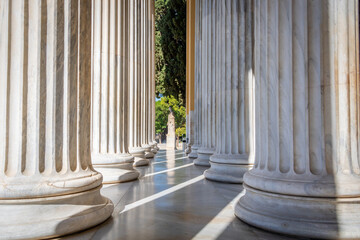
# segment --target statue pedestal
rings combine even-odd
[[[175,150],[176,148],[176,137],[174,136],[169,136],[169,135],[168,133],[166,140],[166,148],[168,149]]]

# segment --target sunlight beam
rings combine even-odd
[[[143,177],[147,177],[156,175],[164,173],[173,171],[183,168],[188,167],[194,165],[194,163],[189,163],[191,164],[186,164],[181,166],[169,169],[157,172],[147,174]]]
[[[190,185],[200,181],[204,179],[204,176],[202,175],[195,178],[189,180],[180,184],[174,186],[170,188],[150,196],[142,199],[140,200],[127,205],[126,205],[124,209],[120,214],[128,211],[135,208],[147,203],[148,203],[162,197],[175,192]]]
[[[156,153],[155,158],[160,157],[158,158],[165,157],[169,157],[170,155],[168,152],[167,154],[163,154],[159,155],[157,154]],[[179,155],[184,155],[184,153],[183,152],[179,152],[177,153],[171,153],[171,155],[176,155],[174,156]]]
[[[199,232],[192,239],[196,240],[205,239],[217,239],[226,229],[231,223],[236,218],[234,214],[234,208],[237,203],[241,197],[245,194],[245,190],[243,190],[228,204]]]
[[[188,158],[186,155],[185,157],[177,158],[174,159],[169,161],[170,160],[165,161],[161,161],[152,163],[152,165],[162,163],[167,163],[173,161],[175,161],[183,159]]]

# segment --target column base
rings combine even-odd
[[[149,160],[145,158],[145,151],[140,147],[136,148],[134,148],[129,151],[132,156],[134,157],[134,161],[133,166],[135,167],[146,166],[150,164],[150,162]]]
[[[229,155],[223,154],[218,154],[210,156],[210,163],[211,167],[203,173],[206,179],[220,182],[233,183],[243,183],[243,177],[246,172],[252,168],[252,164],[246,164],[248,161],[248,155],[242,155],[238,154],[238,155],[233,154]]]
[[[133,165],[135,167],[147,166],[151,163],[150,162],[148,159],[144,158],[135,158],[135,161]]]
[[[246,192],[244,196],[240,199],[235,209],[235,215],[242,220],[247,223],[263,229],[284,234],[313,238],[330,239],[356,239],[360,238],[360,197],[350,198],[324,198],[310,197],[294,196],[271,193],[258,190],[245,185]]]
[[[157,145],[159,144],[155,141],[153,141],[153,145],[154,143],[155,145],[154,149],[157,151],[161,150],[160,149]]]
[[[92,153],[91,158],[92,156],[92,164],[95,165],[99,165],[104,166],[113,164],[117,165],[121,164],[132,163],[134,162],[134,158],[131,154],[125,153],[116,154],[106,153]]]
[[[145,152],[145,158],[153,158],[154,156],[154,154],[151,150],[151,146],[147,144],[144,144],[142,147],[142,148]]]
[[[191,153],[191,146],[192,145],[188,144],[186,149],[185,150],[185,154],[188,155]]]
[[[189,153],[188,158],[197,158],[198,156],[197,152],[197,148],[192,147],[191,150],[190,155]]]
[[[134,170],[125,170],[120,168],[110,167],[104,167],[106,168],[98,167],[94,166],[96,171],[100,172],[103,176],[103,184],[109,184],[127,182],[137,180],[140,174],[138,171]],[[131,167],[133,167],[132,165],[131,163]]]
[[[153,142],[149,144],[151,148],[151,152],[154,154],[156,154],[158,151],[156,147],[158,147],[155,145],[157,144]]]
[[[194,160],[194,164],[199,166],[203,166],[210,167],[210,156],[214,154],[215,150],[214,149],[204,148],[199,148],[198,152],[197,153],[198,157]]]
[[[187,156],[190,158],[197,158],[198,156],[198,151],[199,147],[195,145],[193,146],[191,146],[191,151],[189,155]]]
[[[103,184],[108,184],[126,182],[130,181],[137,180],[139,176],[139,172],[138,172],[133,168],[134,158],[131,154],[96,154],[92,154],[93,167],[99,172],[103,175]]]
[[[73,194],[42,198],[5,200],[0,200],[0,239],[39,239],[56,237],[81,231],[99,224],[111,216],[114,207],[111,201],[100,194],[101,185],[97,188],[82,192]]]
[[[151,151],[145,153],[145,158],[154,158],[154,153]]]

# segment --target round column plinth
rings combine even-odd
[[[151,152],[154,154],[156,154],[158,151],[156,144],[156,143],[153,142],[149,144],[151,148]]]
[[[101,166],[105,165],[104,166],[115,164],[116,165],[122,164],[126,164],[133,163],[134,161],[134,157],[130,154],[124,153],[120,154],[104,153],[92,153],[92,161],[93,165]]]
[[[88,191],[72,194],[42,198],[24,199],[0,200],[0,239],[38,239],[54,237],[74,233],[94,226],[101,223],[111,216],[114,206],[110,200],[100,195],[101,186]]]
[[[271,193],[258,190],[245,185],[246,193],[240,200],[235,209],[236,216],[248,224],[267,230],[285,234],[314,238],[331,239],[345,238],[355,239],[360,238],[360,198],[319,198],[299,196],[294,196]]]
[[[138,172],[133,168],[134,158],[131,154],[96,154],[92,153],[93,164],[94,168],[103,175],[103,183],[106,184],[126,182],[130,181],[137,180],[139,176],[139,172]]]
[[[143,151],[144,149],[145,154],[145,158],[153,158],[154,156],[154,154],[151,150],[151,146],[147,144],[146,144],[142,146]]]
[[[199,146],[197,146],[195,145],[191,147],[191,151],[189,155],[187,156],[190,158],[197,158],[198,156],[198,152]]]
[[[129,150],[130,154],[134,157],[134,163],[133,165],[134,167],[145,166],[149,165],[150,161],[149,160],[145,158],[145,151],[140,147],[138,148],[134,148]]]
[[[152,146],[154,147],[151,147],[151,151],[154,155],[154,157],[156,153],[157,155],[158,149],[157,151],[156,146]]]
[[[151,150],[150,148],[150,150],[145,152],[145,158],[154,158],[154,154]]]
[[[43,198],[60,195],[68,195],[91,190],[101,185],[103,177],[100,173],[96,172],[92,169],[88,168],[88,169],[75,172],[70,171],[59,173],[47,173],[37,174],[30,176],[19,174],[13,177],[5,176],[0,176],[2,182],[0,185],[0,199],[22,199],[26,198],[30,199],[35,198]]]
[[[189,144],[187,144],[187,148],[185,150],[185,154],[188,155],[191,153],[192,149],[191,150],[191,145]]]
[[[248,155],[237,155],[233,154],[231,155],[221,154],[217,154],[210,157],[210,163],[211,167],[203,173],[206,179],[215,181],[231,183],[243,183],[243,177],[246,172],[252,168],[252,164],[248,164]]]
[[[153,144],[155,144],[155,147],[154,148],[158,151],[161,149],[158,147],[158,143],[155,141],[153,141]]]
[[[103,183],[105,184],[109,184],[127,182],[137,180],[139,176],[140,175],[138,171],[134,170],[125,170],[120,168],[108,167],[98,167],[94,166],[96,171],[100,172],[103,176]]]
[[[127,170],[134,170],[133,165],[134,161],[133,161],[129,163],[107,164],[99,164],[93,165],[95,169],[96,168],[113,168]]]
[[[194,160],[194,164],[199,166],[203,166],[210,167],[210,156],[214,154],[215,150],[213,149],[204,148],[200,148],[197,153],[198,157]]]

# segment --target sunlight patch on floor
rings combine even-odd
[[[144,177],[154,176],[155,175],[164,173],[173,171],[179,169],[187,167],[194,165],[194,163],[189,163],[191,164],[186,164],[181,166],[169,169],[157,172],[146,174]]]
[[[195,178],[189,180],[180,184],[174,186],[170,188],[150,196],[142,199],[140,200],[127,205],[126,205],[124,209],[120,214],[128,211],[135,208],[147,203],[148,203],[162,197],[175,192],[190,185],[200,181],[204,179],[204,176],[202,175]]]
[[[235,218],[234,213],[234,209],[241,196],[245,195],[245,190],[242,191],[242,192],[238,194],[235,198],[220,211],[206,226],[201,229],[202,230],[195,235],[192,239],[196,240],[207,239],[217,239],[222,234]]]
[[[189,157],[184,156],[186,157],[176,158],[172,160],[169,160],[157,162],[152,163],[152,165],[162,163],[166,163],[170,161],[175,161],[188,158]]]

